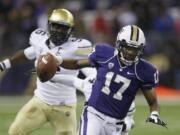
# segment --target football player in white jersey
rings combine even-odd
[[[44,83],[42,83],[37,77],[37,87],[34,92],[34,95],[31,99],[18,113],[14,121],[9,129],[9,135],[26,135],[39,128],[47,122],[49,122],[55,130],[55,135],[76,135],[76,90],[74,87],[67,85],[63,82],[60,83],[55,81],[50,80]],[[41,29],[35,29],[30,36],[30,42],[29,40],[31,46],[17,53],[12,57],[6,59],[0,63],[0,70],[3,71],[10,68],[15,65],[21,63],[25,62],[29,60],[33,60],[37,61],[41,54],[44,54],[44,52],[51,52],[59,61],[61,64],[61,59],[70,58],[80,59],[87,58],[90,51],[91,51],[92,47],[91,43],[88,40],[72,38],[71,33],[74,26],[74,19],[72,14],[68,10],[64,9],[55,9],[51,14],[48,20],[48,32]],[[57,71],[54,77],[57,75],[59,76],[57,77],[69,79],[72,77],[77,75],[78,70],[68,70],[60,67],[61,71]]]
[[[61,83],[63,82],[67,84],[68,85],[75,87],[75,88],[83,93],[85,97],[85,106],[91,94],[92,90],[92,86],[96,78],[96,70],[95,68],[87,67],[85,68],[80,69],[80,72],[86,77],[85,79],[81,79],[77,77],[72,77],[71,79],[67,79],[66,82],[63,78],[59,77],[58,76],[58,75],[53,78],[52,77],[52,81],[58,82]],[[123,130],[122,135],[128,135],[128,132],[133,128],[134,128],[135,123],[134,120],[135,106],[135,102],[132,102],[131,106],[130,107],[126,117],[124,119],[123,126]]]

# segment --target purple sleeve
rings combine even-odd
[[[153,65],[146,61],[142,61],[137,65],[136,69],[137,69],[136,71],[138,76],[142,83],[141,84],[141,89],[143,90],[147,90],[152,89],[152,88],[157,86],[159,82],[159,76],[158,71]]]
[[[89,55],[89,58],[91,65],[96,67],[98,63],[97,62],[96,52],[95,51],[93,52]]]
[[[114,56],[114,52],[115,50],[111,45],[105,44],[97,44],[94,49],[94,51],[90,54],[89,58],[91,63],[93,66],[97,66],[99,62],[103,62],[108,60],[109,59]]]
[[[159,81],[158,71],[157,70],[155,71],[150,74],[146,76],[145,80],[146,81],[142,83],[142,90],[147,90],[152,89],[152,88],[157,86]]]

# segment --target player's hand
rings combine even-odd
[[[152,112],[150,116],[147,118],[146,122],[150,122],[164,127],[167,128],[167,124],[163,121],[160,119],[158,112],[154,111],[155,112]]]
[[[58,65],[61,65],[63,61],[63,60],[62,56],[58,55],[57,55],[53,52],[50,50],[46,50],[42,52],[41,55],[45,55],[49,53],[55,57],[57,59]]]

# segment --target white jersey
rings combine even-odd
[[[66,42],[59,46],[55,46],[51,43],[50,43],[48,39],[48,35],[45,31],[41,29],[38,29],[33,32],[32,33],[30,37],[30,44],[31,46],[24,51],[25,54],[27,58],[32,59],[36,58],[36,61],[43,52],[45,52],[49,51],[49,50],[57,56],[61,56],[64,60],[64,58],[68,58],[79,59],[88,58],[88,55],[92,49],[92,45],[91,44],[88,40],[82,39],[71,38]],[[76,91],[74,87],[68,85],[68,84],[61,82],[57,82],[50,80],[44,83],[40,82],[38,78],[37,79],[37,87],[34,93],[35,95],[48,104],[53,105],[66,105],[76,103]],[[60,67],[61,70],[56,72],[55,76],[53,77],[67,78],[65,79],[73,77],[77,75],[77,70],[70,70]]]

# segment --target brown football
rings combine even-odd
[[[58,66],[58,62],[57,60],[52,54],[48,53],[44,55],[42,55],[38,58],[37,65],[36,69],[37,75],[39,78],[41,82],[45,82],[49,80],[53,77],[57,70]]]

